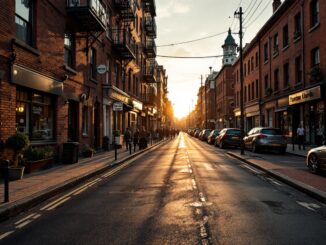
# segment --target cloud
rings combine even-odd
[[[188,13],[191,9],[191,5],[182,1],[168,0],[170,1],[166,1],[166,3],[163,7],[157,8],[157,19],[160,19],[169,17],[176,14],[184,14]]]

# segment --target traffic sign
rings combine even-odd
[[[102,64],[98,66],[97,69],[97,73],[102,74],[106,73],[107,71],[107,66],[103,64]]]

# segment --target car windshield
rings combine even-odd
[[[232,130],[228,130],[227,133],[229,135],[235,135],[240,136],[241,132],[242,131],[238,130],[230,129]]]
[[[282,131],[279,129],[264,129],[260,132],[263,134],[270,135],[282,135]]]

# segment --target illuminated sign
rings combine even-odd
[[[321,89],[319,85],[318,87],[316,87],[309,89],[303,91],[289,96],[289,105],[292,105],[301,103],[321,98]]]

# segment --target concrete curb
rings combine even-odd
[[[277,179],[295,188],[300,191],[301,191],[310,196],[326,204],[326,194],[323,192],[313,187],[307,185],[290,177],[273,170],[270,170],[266,169],[259,165],[249,161],[248,160],[237,155],[231,152],[227,152],[228,155],[233,157],[254,167],[263,171],[276,179]]]
[[[170,140],[165,140],[155,144],[145,149],[128,156],[116,161],[111,162],[111,163],[92,172],[77,177],[65,182],[49,188],[34,195],[25,198],[10,204],[0,209],[0,221],[3,221],[17,215],[22,212],[27,210],[33,207],[54,196],[59,194],[80,184],[90,179],[107,171],[115,166],[130,160],[138,156],[146,154],[158,148],[168,142]]]
[[[304,158],[306,158],[306,156],[305,156],[291,152],[287,151],[286,153],[292,155]]]

